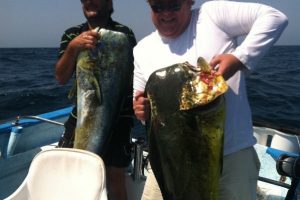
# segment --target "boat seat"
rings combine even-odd
[[[27,176],[17,190],[5,200],[24,200],[28,199],[35,200],[75,200],[92,199],[107,200],[105,168],[103,161],[98,155],[87,151],[77,149],[63,148],[55,148],[53,149],[45,150],[37,154],[34,158],[30,166]]]
[[[272,139],[270,147],[276,149],[278,149],[284,151],[293,153],[298,154],[300,153],[300,142],[299,144],[300,139],[299,137],[295,135],[287,134],[280,132],[279,132],[275,134],[274,135]]]

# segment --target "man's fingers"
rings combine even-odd
[[[136,91],[134,97],[135,100],[138,100],[140,97],[144,97],[144,92],[138,91]]]

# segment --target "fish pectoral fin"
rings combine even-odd
[[[71,88],[68,94],[68,99],[70,99],[70,100],[75,96],[77,89],[77,80],[75,79]]]
[[[92,85],[94,86],[96,94],[96,96],[99,102],[100,105],[102,102],[101,88],[100,83],[95,76],[92,78]]]

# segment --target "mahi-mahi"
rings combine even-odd
[[[131,78],[132,69],[127,68],[132,66],[130,54],[131,48],[126,35],[120,32],[103,29],[98,30],[99,36],[99,40],[96,48],[92,50],[87,50],[81,51],[78,57],[76,66],[77,86],[77,123],[75,135],[74,147],[91,151],[101,156],[103,155],[108,141],[111,136],[112,129],[118,118],[125,97],[125,93],[129,86]]]
[[[152,73],[146,85],[146,93],[150,101],[151,109],[151,117],[148,123],[149,147],[149,151],[150,163],[162,193],[164,200],[213,200],[218,199],[218,189],[219,181],[222,165],[225,109],[224,99],[223,95],[228,87],[222,76],[216,74],[201,56],[198,60],[198,66],[193,66],[187,62],[173,65],[156,71]]]

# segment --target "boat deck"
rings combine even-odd
[[[268,178],[268,179],[280,182],[280,180],[281,176],[277,173],[275,160],[266,152],[267,148],[266,146],[260,145],[258,144],[254,146],[259,157],[261,164],[259,175],[261,177]],[[258,181],[257,194],[257,199],[260,200],[284,200],[287,193],[288,189],[283,187],[268,183],[262,181]],[[291,179],[287,177],[285,183],[287,184],[291,184]]]

